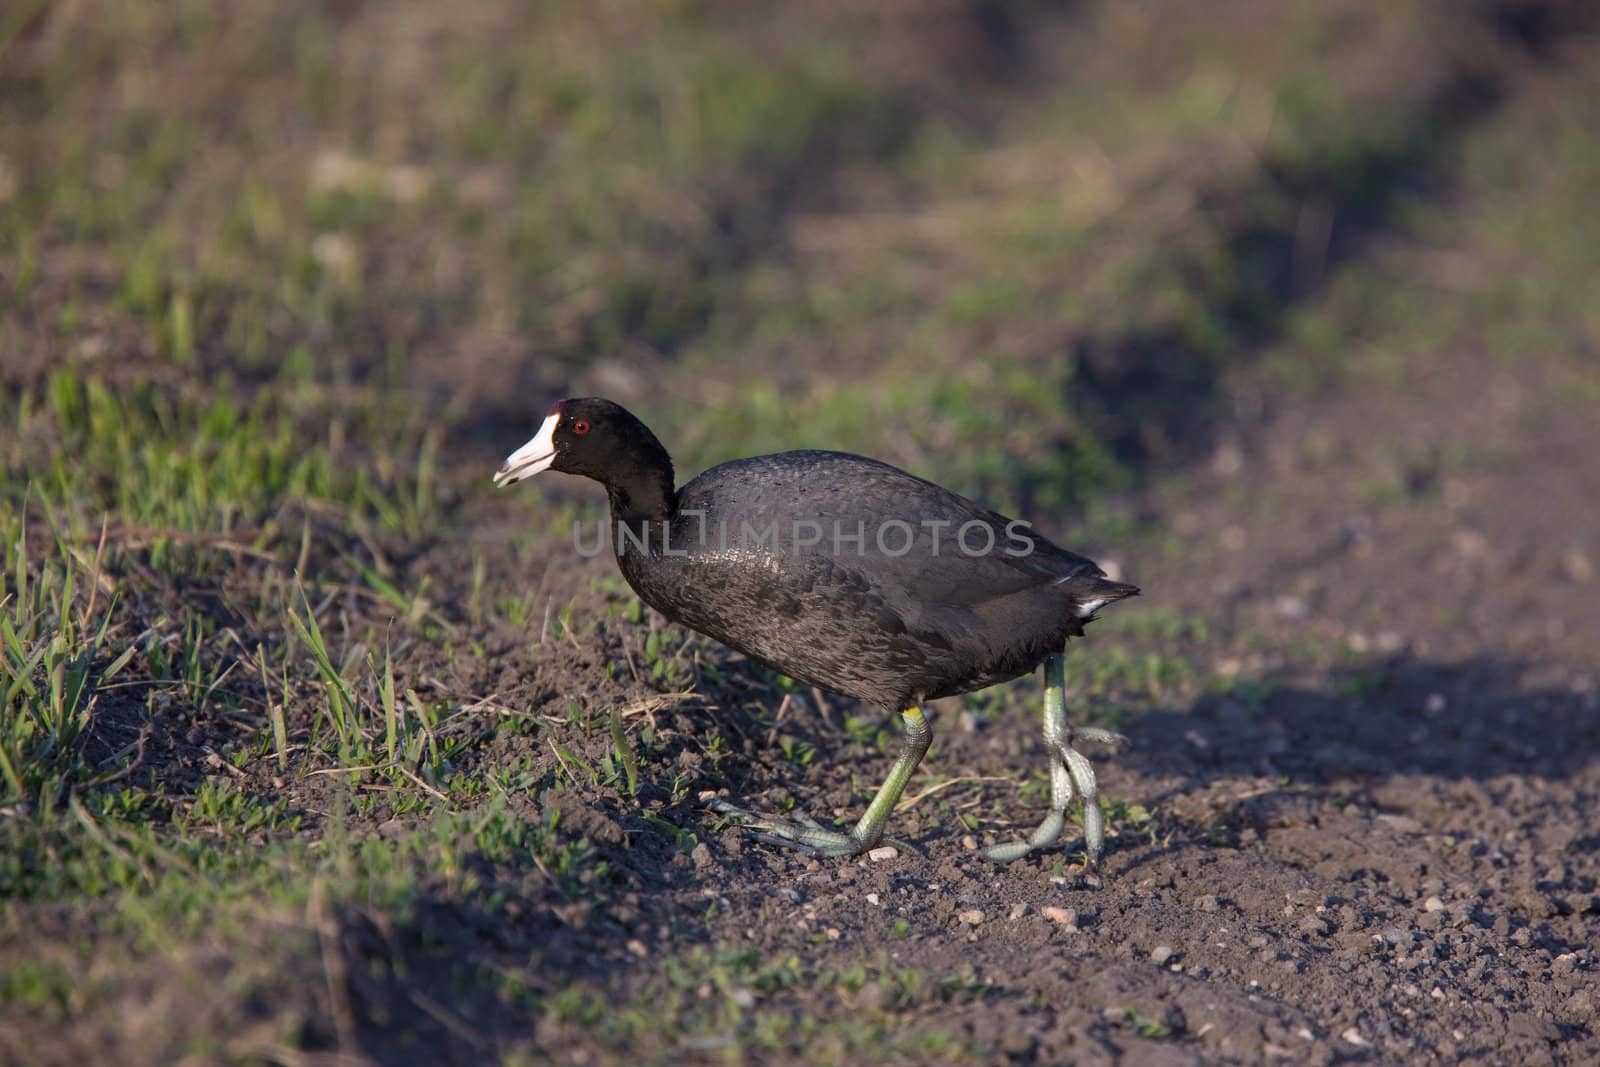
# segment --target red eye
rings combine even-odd
[[[573,432],[579,435],[587,434],[591,428],[589,422],[578,418],[572,425]]]

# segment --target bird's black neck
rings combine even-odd
[[[676,496],[673,466],[669,455],[649,431],[645,430],[645,439],[638,442],[633,460],[624,471],[612,472],[605,481],[613,520],[631,525],[669,520],[676,511]]]
[[[596,435],[592,444],[560,458],[555,468],[602,482],[607,491],[612,520],[638,530],[646,523],[669,521],[676,511],[673,464],[670,455],[654,434],[633,415],[613,405],[602,433]]]
[[[670,476],[660,481],[633,481],[607,485],[607,491],[613,520],[631,525],[647,521],[660,521],[670,519],[675,509],[675,495]]]

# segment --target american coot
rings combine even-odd
[[[1029,839],[992,846],[982,854],[994,861],[1012,861],[1057,841],[1073,798],[1083,800],[1084,844],[1090,865],[1098,859],[1105,835],[1093,770],[1073,742],[1121,740],[1107,731],[1071,727],[1065,715],[1062,649],[1105,604],[1138,593],[1136,586],[1109,580],[1093,561],[1060,548],[1019,523],[892,466],[860,456],[830,451],[794,451],[734,461],[714,467],[675,491],[672,460],[653,433],[626,409],[602,398],[571,398],[554,404],[532,439],[509,456],[493,479],[502,487],[548,469],[590,477],[606,486],[615,532],[613,545],[621,572],[642,600],[656,610],[798,680],[900,713],[907,731],[902,749],[866,813],[848,834],[803,818],[757,817],[722,801],[713,808],[763,832],[760,837],[824,856],[849,856],[873,848],[932,738],[920,706],[926,700],[977,690],[1045,665],[1044,737],[1051,764],[1052,810]]]

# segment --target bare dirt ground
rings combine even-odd
[[[1569,5],[1493,4],[1493,64],[1419,69],[1401,151],[1309,154],[1320,168],[1238,183],[1220,149],[1185,186],[1134,151],[1126,204],[1186,220],[1106,242],[1202,249],[1183,287],[1208,321],[1144,327],[1142,296],[1109,304],[1130,322],[1061,325],[1033,302],[969,328],[997,367],[1021,368],[1030,394],[1065,383],[1060,429],[996,428],[981,418],[1019,401],[974,390],[964,354],[926,373],[955,383],[978,428],[925,439],[889,434],[889,458],[1031,499],[1038,524],[1144,588],[1072,649],[1073,717],[1125,733],[1121,751],[1094,753],[1113,834],[1100,872],[1086,874],[1076,845],[998,868],[976,858],[980,846],[1032,829],[1044,800],[1036,678],[930,708],[935,745],[889,830],[918,849],[827,863],[758,843],[705,810],[708,796],[853,820],[899,741],[874,710],[793,684],[641,608],[606,559],[577,558],[566,525],[594,513],[594,487],[557,483],[530,494],[491,494],[487,474],[553,396],[613,390],[704,452],[711,430],[762,443],[780,414],[740,399],[768,386],[822,418],[894,316],[829,342],[723,326],[752,346],[749,364],[636,327],[604,361],[511,350],[501,318],[447,356],[454,305],[403,305],[375,265],[351,328],[418,345],[385,386],[376,370],[278,387],[204,336],[189,364],[151,354],[179,331],[169,307],[120,327],[116,301],[46,255],[28,297],[6,304],[8,416],[49,410],[58,324],[77,300],[113,324],[71,366],[113,391],[154,383],[153,432],[192,432],[164,403],[192,385],[303,427],[337,423],[335,466],[377,472],[393,427],[434,449],[436,512],[377,521],[332,491],[276,492],[262,514],[152,530],[124,522],[103,558],[92,555],[121,467],[80,434],[65,400],[42,438],[52,458],[79,448],[95,484],[27,512],[16,557],[42,571],[54,531],[79,580],[66,605],[90,616],[103,585],[116,639],[138,649],[129,687],[101,690],[72,772],[35,778],[0,810],[0,1061],[22,1063],[1594,1063],[1600,1055],[1600,420],[1600,320],[1590,213],[1600,46]],[[914,291],[920,253],[955,274],[968,250],[936,236],[959,213],[858,162],[827,188],[784,191],[804,208],[741,230],[750,276],[730,318],[762,319],[765,301],[881,254]],[[1129,476],[1077,506],[1040,503],[1058,434],[1097,434]],[[943,104],[990,120],[1026,89],[987,72],[1012,62],[1006,31],[917,43],[970,61],[949,78],[983,90]],[[915,359],[860,385],[920,421]],[[386,670],[405,736],[425,757],[384,755]],[[1256,194],[1282,186],[1310,207],[1286,219],[1253,214]],[[1377,9],[1350,2],[1319,33],[1365,35]],[[6,452],[9,480],[36,490],[46,452]],[[1065,38],[1136,20],[1107,8],[1092,22],[1039,18]],[[334,721],[340,684],[373,717],[345,736]],[[1024,186],[1037,159],[1018,151],[1003,181]],[[820,402],[798,385],[809,376],[844,383]],[[963,466],[944,452],[993,454],[996,468]],[[325,671],[310,652],[316,625],[334,652]],[[1254,23],[1247,4],[1226,6],[1238,34]],[[1227,358],[1193,354],[1220,330]],[[28,586],[8,572],[0,607]]]

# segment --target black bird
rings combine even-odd
[[[1045,666],[1044,738],[1051,755],[1052,810],[1030,839],[991,846],[982,855],[1004,863],[1050,845],[1062,834],[1067,806],[1081,797],[1087,862],[1097,862],[1105,833],[1093,770],[1073,742],[1121,740],[1107,731],[1071,727],[1065,715],[1062,653],[1065,640],[1082,634],[1100,606],[1138,593],[1136,586],[1110,580],[1093,561],[1056,546],[1027,527],[923,479],[869,458],[832,451],[792,451],[723,463],[675,490],[671,457],[648,427],[621,406],[600,398],[571,398],[554,404],[533,438],[507,458],[493,480],[502,487],[548,469],[589,477],[606,486],[614,528],[613,546],[621,572],[643,602],[661,613],[805,683],[899,712],[906,727],[905,742],[883,785],[854,829],[844,834],[803,818],[759,817],[721,801],[714,806],[775,840],[821,856],[851,856],[881,842],[886,821],[931,742],[931,732],[919,706],[927,700],[977,690]]]

